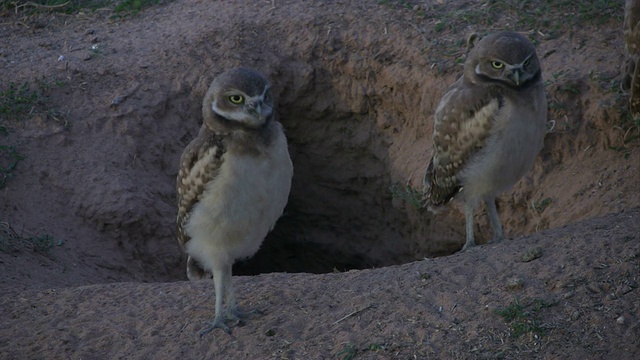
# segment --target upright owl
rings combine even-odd
[[[226,320],[238,321],[243,314],[237,307],[232,285],[232,265],[236,260],[249,257],[255,254],[267,234],[281,215],[287,202],[293,174],[293,168],[282,126],[275,118],[273,101],[270,91],[270,84],[259,72],[245,68],[236,68],[222,73],[214,79],[203,100],[203,123],[196,138],[191,141],[182,154],[177,179],[178,210],[177,221],[177,239],[187,256],[187,275],[190,280],[209,278],[213,275],[215,294],[215,317],[208,328],[201,331],[202,336],[217,327],[231,333]],[[227,302],[223,311],[223,300]]]
[[[498,241],[504,237],[495,202],[497,195],[509,189],[531,169],[535,159],[542,148],[547,122],[547,104],[539,60],[534,47],[528,39],[514,32],[500,32],[483,37],[469,53],[464,65],[463,75],[446,92],[436,108],[433,137],[434,153],[424,176],[424,189],[428,204],[432,207],[445,204],[455,197],[463,199],[466,224],[466,241],[463,250],[475,245],[473,219],[475,206],[481,201],[485,203],[494,235],[493,240]]]

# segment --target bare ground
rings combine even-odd
[[[178,1],[123,18],[113,18],[111,10],[71,15],[41,12],[29,16],[5,12],[0,27],[0,92],[27,83],[39,96],[27,109],[2,114],[0,166],[7,167],[9,146],[22,156],[0,193],[0,290],[0,358],[244,358],[251,359],[398,358],[640,358],[640,297],[637,290],[640,271],[640,155],[635,128],[625,123],[618,87],[623,59],[621,7],[597,22],[563,13],[550,21],[567,21],[566,27],[526,23],[516,12],[464,0],[442,3],[354,1]],[[174,184],[179,154],[198,129],[201,99],[212,78],[223,69],[240,65],[256,68],[273,81],[296,172],[287,211],[256,257],[235,267],[234,281],[241,306],[262,310],[228,335],[217,331],[200,340],[197,333],[213,315],[213,284],[185,282],[181,254],[174,238],[175,198]],[[462,216],[457,208],[435,215],[413,208],[403,185],[417,186],[430,154],[431,114],[446,86],[456,78],[465,53],[464,41],[469,32],[486,32],[501,28],[523,30],[538,44],[550,101],[550,130],[533,172],[500,198],[500,212],[509,240],[456,254],[465,239]],[[484,214],[477,215],[479,239],[491,238]],[[43,235],[54,247],[34,251]]]

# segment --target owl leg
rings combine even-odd
[[[474,237],[473,215],[474,211],[474,203],[471,201],[465,201],[464,205],[464,209],[466,228],[466,242],[461,251],[463,251],[475,246]]]
[[[222,267],[214,268],[213,273],[215,293],[215,318],[209,323],[209,327],[203,329],[200,333],[201,337],[217,328],[221,329],[231,335],[231,329],[224,323],[223,306],[223,301],[228,284],[226,282],[231,276],[231,266],[223,266]]]
[[[236,324],[240,323],[240,319],[246,318],[259,312],[257,311],[241,311],[237,305],[231,277],[231,271],[228,272],[228,279],[224,281],[227,284],[226,301],[227,308],[226,313],[226,317],[227,319],[235,321]]]
[[[489,199],[485,199],[485,203],[489,217],[489,218],[494,234],[493,238],[490,242],[497,242],[503,239],[503,232],[500,219],[497,211],[495,199],[493,197]]]

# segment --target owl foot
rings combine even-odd
[[[231,329],[225,323],[222,317],[217,317],[212,321],[210,322],[208,327],[202,330],[201,330],[199,334],[201,338],[203,337],[210,332],[217,328],[221,329],[226,332],[226,333],[231,335]]]
[[[226,315],[226,319],[233,321],[237,324],[241,324],[243,322],[240,320],[244,319],[257,315],[261,315],[262,313],[261,311],[257,310],[243,311],[241,310],[237,307],[233,308],[231,308],[227,310]]]
[[[471,248],[475,247],[476,245],[474,241],[469,242],[468,240],[460,251],[465,251],[470,249]]]
[[[504,238],[503,236],[495,236],[489,241],[487,242],[490,243],[496,243],[500,242],[505,239]]]

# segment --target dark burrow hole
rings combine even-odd
[[[308,273],[328,273],[338,271],[346,271],[352,269],[361,269],[373,266],[372,262],[363,255],[355,253],[342,253],[329,244],[320,244],[302,240],[297,241],[291,229],[295,227],[297,216],[286,210],[284,215],[278,222],[273,230],[265,239],[260,249],[253,257],[236,262],[233,269],[233,275],[256,275],[262,273],[280,272],[295,273],[303,272]]]
[[[260,249],[253,257],[235,263],[233,273],[237,275],[253,275],[273,272],[304,273],[327,273],[387,266],[411,262],[430,256],[447,255],[459,250],[458,244],[443,242],[442,238],[463,240],[462,226],[455,228],[437,225],[425,211],[408,207],[394,196],[390,188],[394,178],[383,158],[372,153],[371,146],[353,145],[346,141],[328,144],[315,141],[307,141],[306,135],[317,130],[290,126],[287,131],[294,168],[294,178],[288,204],[283,215],[264,241]],[[350,138],[337,125],[327,138]],[[369,134],[374,144],[380,135],[373,132]]]

